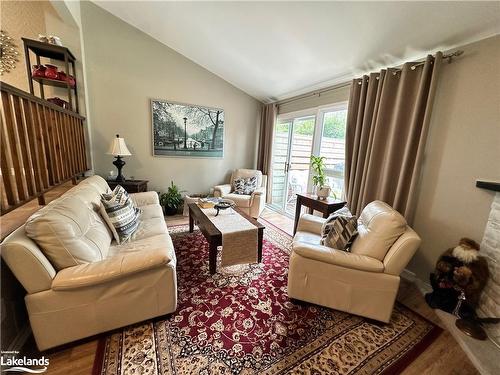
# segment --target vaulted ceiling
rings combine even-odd
[[[351,79],[356,74],[418,58],[439,49],[445,49],[500,33],[500,2],[263,2],[175,2],[143,1],[94,1],[98,5],[263,102],[291,96]]]

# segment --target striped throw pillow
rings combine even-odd
[[[117,243],[122,243],[130,239],[130,238],[138,228],[139,224],[139,217],[141,210],[135,206],[128,194],[122,186],[117,185],[111,194],[101,194],[101,214],[112,232]]]
[[[348,208],[344,207],[331,214],[322,226],[322,233],[321,244],[338,250],[349,251],[351,245],[358,233],[357,230],[357,221],[356,217],[352,215]]]

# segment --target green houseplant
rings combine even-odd
[[[313,183],[316,188],[316,193],[319,199],[325,199],[329,196],[331,191],[331,187],[326,184],[326,176],[324,171],[325,169],[325,157],[311,155],[311,167],[313,168],[314,174],[312,178],[313,179]]]
[[[175,215],[178,211],[179,207],[182,205],[183,201],[182,197],[181,192],[177,186],[171,180],[171,184],[168,188],[166,193],[160,194],[160,204],[165,208],[165,214],[170,216]]]

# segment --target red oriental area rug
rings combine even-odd
[[[136,374],[158,375],[163,374],[220,374],[235,375],[268,374],[377,374],[398,373],[422,352],[441,333],[440,329],[419,315],[400,304],[396,304],[390,323],[384,324],[342,312],[309,304],[297,304],[290,301],[287,295],[287,276],[291,237],[266,222],[262,263],[257,265],[229,267],[210,277],[208,270],[208,245],[200,231],[189,234],[186,225],[170,228],[177,255],[178,295],[178,309],[171,317],[142,323],[122,329],[101,340],[94,365],[94,374],[107,375]]]

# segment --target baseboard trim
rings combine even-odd
[[[16,336],[12,341],[7,349],[9,351],[15,351],[20,352],[26,343],[28,339],[31,334],[31,328],[29,324],[25,324],[21,329]]]
[[[404,269],[401,273],[401,275],[400,276],[406,280],[411,282],[415,282],[416,278],[416,274],[412,272],[407,269]]]
[[[404,279],[415,284],[422,294],[424,294],[428,293],[432,291],[432,288],[430,284],[418,278],[414,272],[407,270],[409,269],[404,269],[401,274],[400,276]]]

